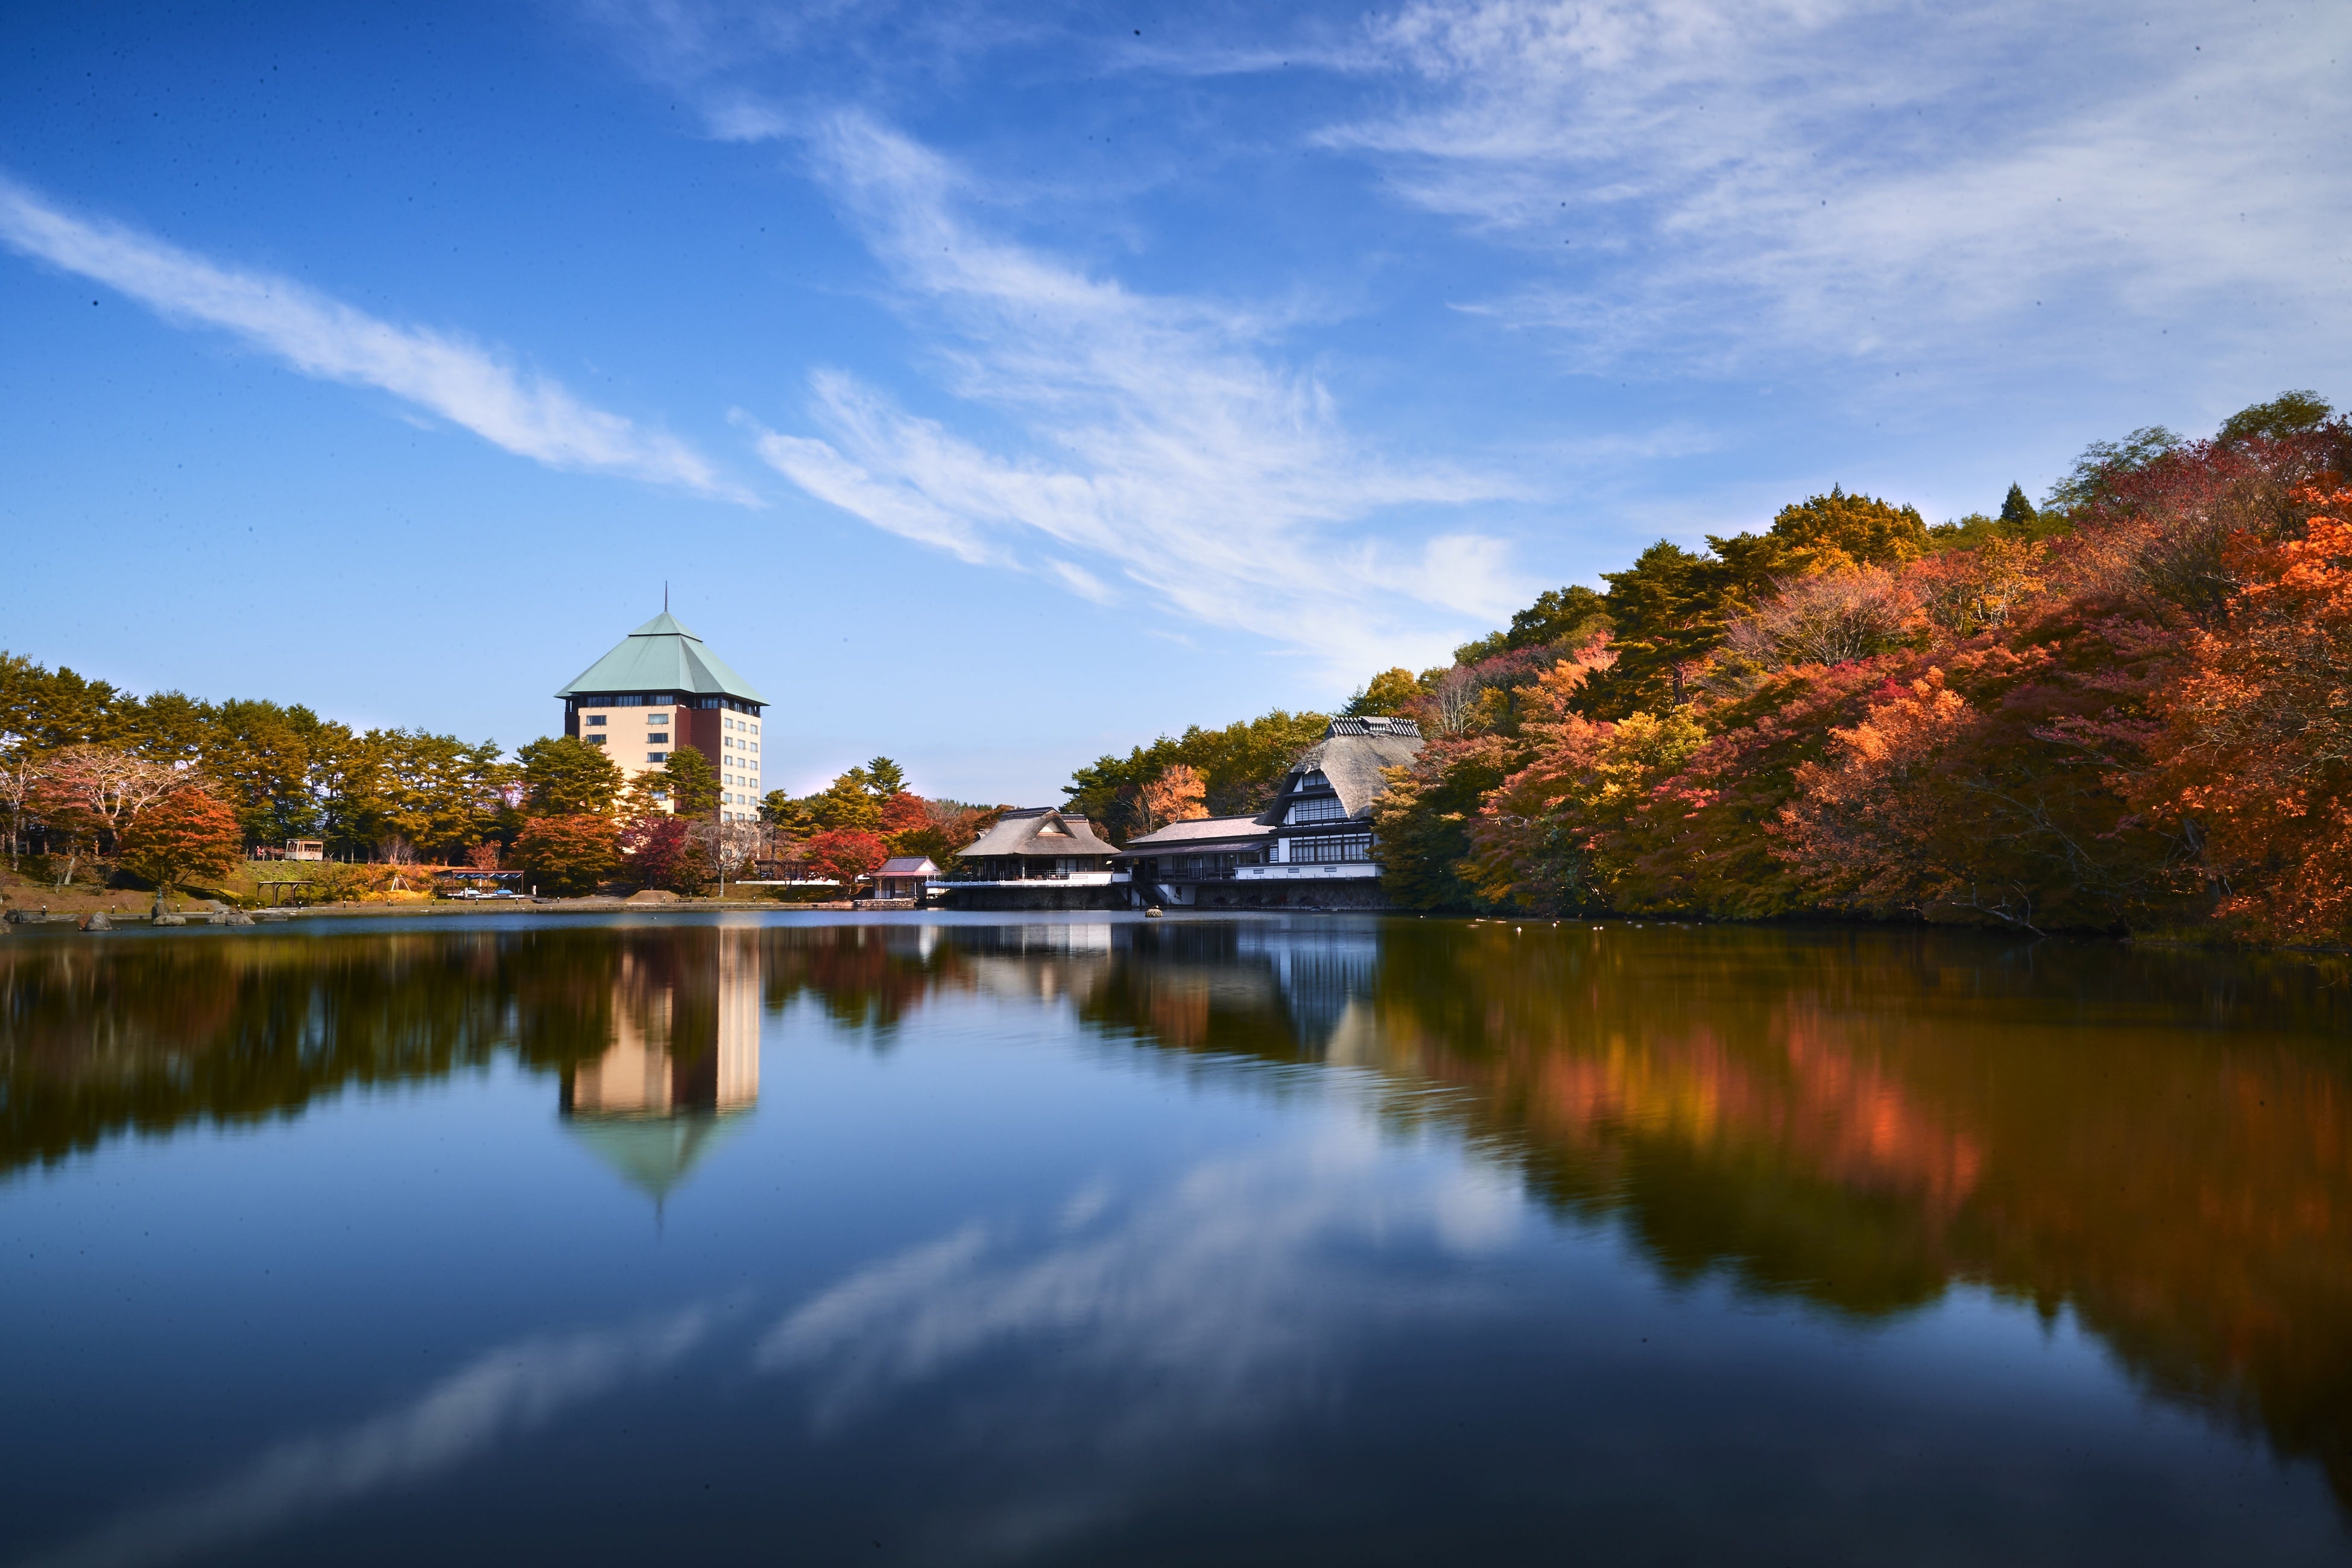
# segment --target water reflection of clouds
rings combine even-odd
[[[529,1339],[496,1348],[432,1386],[415,1401],[341,1430],[287,1441],[218,1484],[169,1501],[134,1510],[60,1547],[20,1561],[19,1568],[123,1568],[166,1562],[257,1538],[327,1510],[432,1477],[507,1439],[543,1426],[568,1409],[653,1374],[677,1362],[705,1339],[717,1313],[697,1307],[630,1328]]]
[[[778,1320],[754,1348],[755,1367],[803,1380],[812,1427],[832,1436],[937,1394],[955,1400],[955,1418],[932,1426],[932,1437],[967,1447],[968,1471],[994,1475],[962,1513],[950,1506],[933,1524],[958,1556],[1019,1552],[1103,1522],[1184,1484],[1185,1474],[1249,1433],[1344,1394],[1343,1380],[1371,1333],[1473,1318],[1501,1307],[1501,1299],[1461,1271],[1398,1269],[1389,1254],[1418,1246],[1454,1255],[1498,1251],[1517,1242],[1525,1200],[1508,1177],[1444,1151],[1402,1152],[1361,1118],[1350,1093],[1300,1137],[1270,1149],[1206,1159],[1131,1200],[1098,1182],[1081,1184],[1045,1225],[971,1222],[857,1270]]]

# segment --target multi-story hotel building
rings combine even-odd
[[[690,745],[708,758],[720,777],[722,811],[730,820],[752,820],[762,792],[761,747],[764,698],[666,611],[630,634],[556,695],[564,702],[564,733],[604,748],[626,778],[664,767],[674,749]]]

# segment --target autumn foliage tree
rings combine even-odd
[[[1454,666],[1419,677],[1413,707],[1431,740],[1374,807],[1386,890],[1406,907],[1614,910],[1748,919],[1812,913],[1972,921],[2032,930],[2175,927],[2209,915],[2265,940],[2338,941],[2352,933],[2351,710],[2352,427],[2307,393],[2234,416],[2216,439],[2190,442],[2154,426],[2091,448],[2038,510],[2013,486],[2000,512],[1927,529],[1914,510],[1835,490],[1781,510],[1767,531],[1708,539],[1704,553],[1663,541],[1608,581],[1609,661],[1519,668],[1504,632],[1464,647]]]
[[[2269,540],[2246,531],[2232,537],[2222,563],[2239,584],[2217,626],[2193,637],[2163,731],[2152,741],[2153,765],[2131,784],[2134,799],[2153,815],[2178,819],[2195,837],[2220,914],[2275,940],[2339,940],[2352,931],[2352,489],[2305,487],[2297,496],[2312,510],[2300,537]]]
[[[889,855],[888,847],[877,835],[855,829],[827,829],[810,837],[803,847],[809,865],[819,875],[847,887],[881,866]]]
[[[1885,652],[1906,642],[1922,622],[1923,609],[1915,588],[1899,574],[1875,565],[1843,565],[1817,574],[1780,580],[1754,609],[1730,622],[1726,641],[1730,651],[1769,668],[1792,664],[1836,665]]]
[[[924,819],[922,825],[898,832],[888,842],[894,855],[929,858],[943,869],[952,869],[960,855],[1002,817],[1003,807],[983,807],[951,801],[923,799]]]
[[[243,837],[235,811],[206,789],[183,786],[149,804],[122,829],[120,856],[122,866],[165,893],[192,878],[224,879],[242,858]]]
[[[616,837],[628,879],[646,889],[664,889],[690,896],[705,892],[715,875],[703,840],[688,819],[652,811],[633,817],[622,826]]]
[[[1145,829],[1137,825],[1143,790],[1177,764],[1193,769],[1203,787],[1202,805],[1206,816],[1238,815],[1260,810],[1270,801],[1294,758],[1322,737],[1329,720],[1326,713],[1278,710],[1213,730],[1195,725],[1175,737],[1162,735],[1149,745],[1133,748],[1127,756],[1105,755],[1076,770],[1065,790],[1068,808],[1091,820],[1112,842],[1120,843]]]
[[[1206,817],[1205,784],[1197,770],[1179,762],[1138,787],[1132,816],[1138,833],[1148,833],[1180,821]]]
[[[62,839],[68,850],[59,885],[70,885],[79,857],[107,843],[119,844],[122,833],[139,815],[191,781],[181,772],[105,745],[68,745],[40,761],[29,804],[53,838]]]
[[[583,814],[535,816],[527,821],[514,842],[515,858],[535,889],[549,894],[568,896],[590,893],[617,868],[619,859],[616,826],[608,816]]]
[[[922,832],[932,826],[933,820],[928,802],[901,787],[881,801],[877,809],[876,834],[895,847],[908,836]]]

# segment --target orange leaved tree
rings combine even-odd
[[[1172,763],[1159,775],[1142,784],[1138,793],[1133,814],[1137,831],[1147,833],[1180,821],[1206,817],[1205,783],[1197,770],[1186,763]]]
[[[239,821],[231,808],[205,789],[180,788],[144,806],[121,832],[119,841],[121,864],[135,874],[153,883],[159,894],[167,894],[190,877],[222,878],[234,868],[242,857],[243,840]]]
[[[2151,746],[2155,765],[2133,784],[2137,805],[2154,813],[2178,816],[2199,842],[2220,915],[2242,921],[2264,938],[2297,940],[2339,938],[2352,929],[2352,489],[2305,488],[2296,498],[2315,509],[2299,538],[2267,540],[2251,532],[2237,535],[2224,559],[2237,586],[2220,625],[2189,643],[2188,673],[2174,690],[2166,731]]]

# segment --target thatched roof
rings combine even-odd
[[[1253,816],[1189,818],[1129,840],[1128,853],[1203,849],[1225,843],[1252,844],[1263,842],[1268,836],[1266,826]]]
[[[1333,787],[1349,818],[1364,818],[1387,785],[1381,770],[1413,763],[1423,744],[1416,723],[1409,719],[1374,718],[1332,720],[1324,740],[1311,747],[1294,763],[1275,803],[1256,819],[1265,825],[1278,825],[1290,797],[1297,793],[1301,775],[1319,771]]]
[[[1118,849],[1097,837],[1088,819],[1053,808],[1029,808],[1006,814],[974,843],[961,852],[962,858],[1013,856],[1045,858],[1073,856],[1114,856]]]

